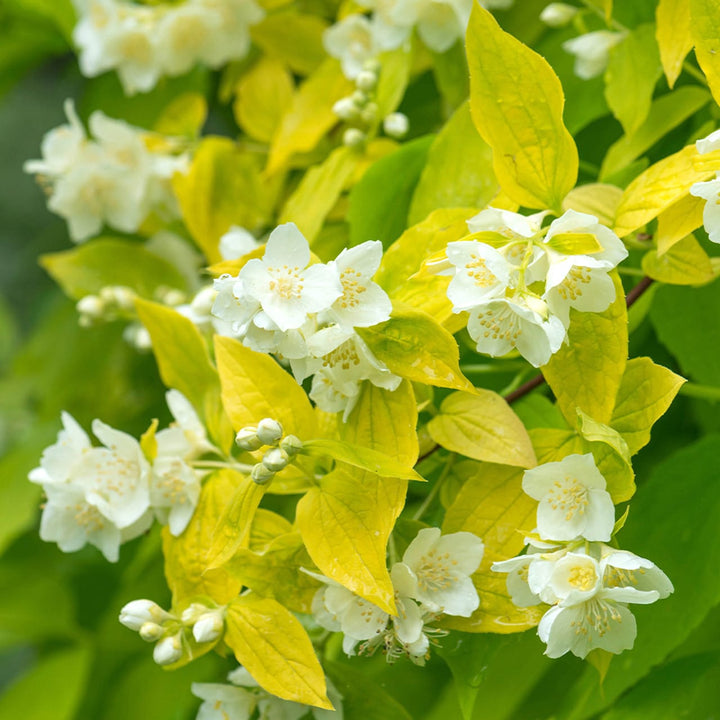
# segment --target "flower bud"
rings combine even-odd
[[[192,625],[203,615],[208,612],[209,608],[205,605],[200,603],[192,603],[181,613],[181,622],[186,625]]]
[[[132,323],[125,328],[123,332],[123,339],[139,351],[146,351],[152,349],[152,342],[150,334],[145,327],[138,323]]]
[[[195,640],[199,643],[205,643],[217,640],[222,634],[224,626],[224,608],[220,608],[203,614],[195,623],[192,630]]]
[[[173,617],[154,602],[146,599],[138,599],[126,604],[120,611],[119,619],[120,623],[132,630],[137,631],[141,629],[142,625],[149,622],[154,623],[161,623]]]
[[[370,72],[376,75],[380,74],[381,66],[380,61],[375,58],[372,58],[365,61],[363,65],[363,70]]]
[[[252,426],[248,426],[241,429],[236,435],[235,442],[242,450],[253,451],[259,449],[264,443],[257,437],[257,428]]]
[[[302,441],[294,435],[291,434],[286,436],[280,441],[279,446],[288,456],[291,459],[301,451],[303,447]]]
[[[392,113],[383,119],[383,128],[385,133],[389,136],[395,138],[401,138],[408,132],[409,126],[409,121],[406,115],[402,113]]]
[[[77,302],[76,307],[78,313],[92,319],[99,318],[105,313],[105,304],[97,295],[86,295]]]
[[[360,90],[367,92],[372,91],[375,87],[377,85],[378,77],[376,73],[369,70],[362,70],[356,78],[356,87]]]
[[[175,635],[166,637],[158,641],[153,652],[153,659],[159,665],[169,665],[176,662],[182,658],[182,634],[178,633]]]
[[[271,481],[275,474],[274,472],[270,470],[262,463],[258,463],[252,468],[251,477],[254,482],[259,485],[266,485]]]
[[[265,453],[262,462],[265,467],[274,473],[278,472],[285,468],[291,460],[287,452],[280,448],[273,448]]]
[[[360,115],[362,121],[368,125],[373,123],[377,120],[378,110],[378,105],[374,102],[369,102],[366,106],[362,111]]]
[[[258,423],[257,430],[257,438],[265,445],[276,445],[282,437],[284,433],[282,425],[276,420],[269,418],[265,418]]]
[[[167,305],[173,307],[181,304],[185,302],[186,298],[185,294],[181,290],[171,288],[166,290],[162,295],[162,302]]]
[[[356,118],[358,114],[358,109],[351,97],[344,97],[337,101],[333,106],[333,111],[341,120],[351,120]]]
[[[572,6],[565,3],[551,3],[543,9],[540,15],[540,20],[547,25],[555,28],[567,25],[577,13],[578,8]]]
[[[134,310],[134,305],[136,294],[131,288],[123,286],[111,286],[102,289],[101,296],[105,297],[105,294],[115,306],[120,309],[126,311],[130,311]]]
[[[160,639],[165,632],[165,629],[160,625],[154,622],[145,622],[139,629],[139,634],[142,639],[147,642],[154,642]]]
[[[361,90],[357,90],[350,96],[354,105],[359,109],[363,108],[369,101],[369,95]]]
[[[357,128],[348,128],[343,135],[343,144],[348,147],[353,147],[357,148],[362,146],[366,139],[366,134]]]

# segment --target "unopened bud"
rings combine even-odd
[[[380,74],[381,66],[380,61],[375,58],[372,58],[365,61],[363,65],[363,70],[370,72],[376,75]]]
[[[351,97],[344,97],[337,101],[333,106],[333,111],[337,116],[343,120],[351,120],[356,118],[358,114],[358,109]]]
[[[200,603],[191,603],[182,613],[180,618],[182,623],[186,625],[192,625],[203,615],[208,612],[209,608],[205,605]]]
[[[152,349],[152,340],[150,335],[145,327],[138,323],[132,323],[125,328],[123,332],[123,338],[131,345],[140,351],[146,351]]]
[[[356,76],[356,87],[361,90],[367,92],[372,91],[377,84],[378,78],[376,73],[369,70],[363,70]]]
[[[153,652],[153,659],[159,665],[169,665],[176,662],[182,658],[182,637],[181,633],[177,633],[176,635],[164,638],[158,641]]]
[[[276,420],[269,418],[265,418],[258,423],[257,430],[257,438],[265,445],[276,445],[282,437],[284,433],[282,425]]]
[[[378,110],[379,110],[378,105],[374,102],[369,102],[366,106],[361,112],[360,116],[363,122],[369,125],[373,123],[377,120]]]
[[[565,3],[551,3],[544,8],[540,15],[540,20],[547,25],[551,27],[561,27],[566,25],[573,19],[579,9]]]
[[[267,468],[263,463],[257,463],[253,468],[251,472],[251,477],[254,482],[259,485],[266,485],[274,478],[275,473]]]
[[[173,307],[184,303],[186,299],[186,295],[180,290],[171,288],[166,290],[162,295],[162,302],[167,305]]]
[[[355,106],[359,109],[363,108],[369,101],[370,99],[368,94],[360,90],[356,90],[350,97]]]
[[[409,126],[409,121],[406,115],[402,113],[392,113],[383,119],[383,129],[388,136],[395,138],[401,138],[408,132]]]
[[[139,599],[126,604],[121,610],[119,616],[120,623],[132,630],[139,631],[143,624],[150,622],[155,623],[160,623],[172,618],[172,615],[164,610],[155,602],[145,599]]]
[[[288,453],[280,448],[273,448],[265,453],[262,462],[265,467],[274,473],[281,471],[287,466],[290,461]]]
[[[160,639],[165,632],[164,628],[159,624],[152,622],[145,622],[140,628],[138,632],[142,639],[147,642],[154,642]]]
[[[348,128],[343,135],[343,144],[348,147],[352,147],[356,148],[361,147],[365,142],[367,135],[357,128]]]
[[[224,626],[224,608],[219,609],[203,614],[196,622],[193,627],[193,636],[198,643],[204,643],[211,642],[218,639],[222,634]]]
[[[97,295],[86,295],[77,302],[76,306],[77,312],[91,319],[101,318],[105,311],[105,304]]]
[[[107,288],[103,288],[103,291],[108,291],[107,294],[117,308],[126,311],[130,311],[134,310],[134,305],[136,294],[131,288],[123,286],[112,286]]]
[[[253,451],[259,449],[264,443],[257,437],[257,428],[253,426],[247,426],[238,431],[235,438],[236,443],[242,450]]]
[[[302,450],[303,444],[301,440],[294,435],[291,434],[284,437],[279,443],[279,447],[286,452],[290,459],[292,458]]]

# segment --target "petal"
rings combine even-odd
[[[439,606],[445,614],[454,616],[469,617],[479,606],[479,597],[476,589],[470,577],[457,575],[452,578],[452,583],[449,587],[427,593],[435,604]]]
[[[437,542],[436,549],[438,553],[449,553],[453,564],[453,570],[459,574],[470,575],[477,571],[484,553],[484,544],[479,537],[469,532],[462,531],[441,536]]]
[[[610,495],[607,491],[598,489],[589,491],[588,495],[589,503],[586,509],[586,520],[582,535],[586,540],[606,542],[610,540],[614,526],[615,516],[615,507]]]
[[[383,250],[382,242],[378,240],[374,241],[366,241],[354,247],[343,249],[341,253],[336,257],[335,263],[339,273],[348,268],[360,273],[363,278],[370,279],[377,271],[382,260]]]
[[[441,535],[441,528],[432,527],[421,529],[405,551],[402,561],[411,569],[415,571],[422,562],[423,557],[432,549]]]
[[[278,226],[270,235],[267,242],[263,261],[266,266],[279,267],[286,265],[296,267],[301,270],[307,267],[310,257],[310,250],[307,240],[294,223],[289,222]]]

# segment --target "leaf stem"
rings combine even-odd
[[[684,61],[682,65],[682,69],[690,75],[701,83],[704,87],[708,87],[708,82],[706,77],[702,71],[696,68],[688,61]]]
[[[446,480],[455,461],[456,455],[455,453],[451,453],[448,457],[446,464],[441,473],[438,479],[416,512],[412,516],[414,520],[420,520],[432,503],[437,495],[442,485]]]
[[[688,382],[680,386],[679,394],[691,397],[698,398],[714,402],[720,401],[720,387],[717,387]]]

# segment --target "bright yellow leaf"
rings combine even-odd
[[[663,283],[681,285],[698,285],[710,282],[715,279],[715,273],[709,256],[692,234],[673,244],[662,256],[655,250],[651,250],[643,256],[641,265],[644,273],[648,276]]]
[[[655,239],[657,246],[657,255],[661,256],[665,253],[674,245],[685,238],[703,224],[703,210],[706,203],[706,199],[688,195],[679,200],[669,207],[658,216],[658,224]]]
[[[716,103],[720,103],[720,9],[717,0],[688,0],[691,15],[690,24],[690,29],[695,48],[695,54],[698,62],[706,77],[708,84]]]
[[[656,38],[658,43],[662,65],[671,90],[682,70],[682,66],[686,56],[693,47],[694,43],[691,27],[691,20],[690,3],[686,0],[659,0],[656,12]]]
[[[163,111],[156,123],[154,128],[156,132],[162,135],[173,136],[197,137],[206,121],[208,109],[205,97],[198,93],[183,93],[175,98]]]

